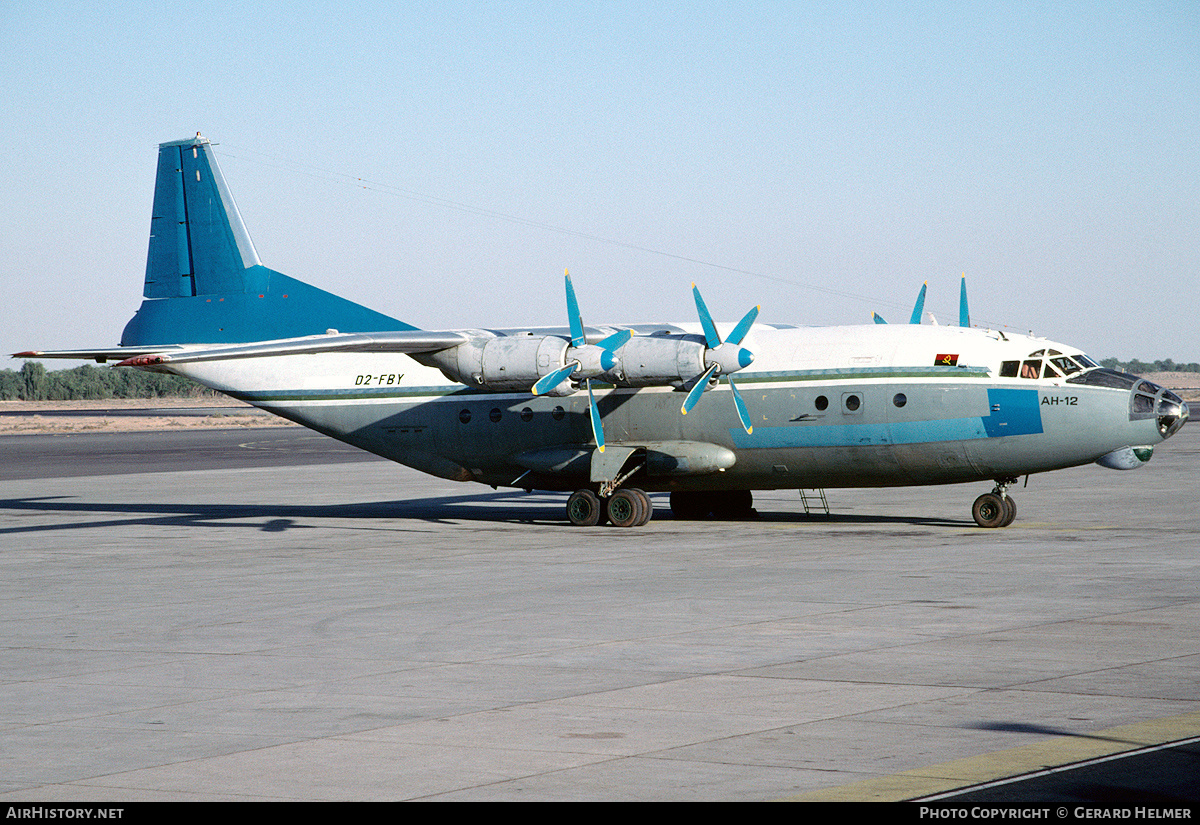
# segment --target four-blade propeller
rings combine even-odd
[[[753,431],[747,408],[730,374],[747,366],[753,361],[753,353],[740,346],[758,314],[760,308],[756,306],[747,313],[730,333],[725,341],[721,340],[711,316],[702,298],[698,287],[693,283],[692,287],[696,307],[705,336],[707,348],[704,359],[707,369],[696,378],[681,407],[681,412],[686,415],[697,403],[713,377],[726,374],[737,414],[745,431],[749,434]]]
[[[578,303],[569,275],[565,272],[565,285],[571,343],[565,354],[566,365],[541,377],[533,386],[532,391],[535,396],[547,393],[578,372],[577,379],[586,387],[589,398],[589,409],[593,434],[600,452],[604,452],[605,444],[601,420],[591,386],[592,379],[617,367],[615,351],[627,342],[633,334],[630,330],[622,330],[594,344],[587,344]]]

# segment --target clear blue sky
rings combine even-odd
[[[929,280],[929,307],[944,323],[956,320],[959,277],[967,273],[973,320],[1076,344],[1096,357],[1200,359],[1200,5],[1194,2],[934,3],[589,2],[40,2],[33,0],[0,11],[0,288],[4,295],[0,351],[111,345],[140,302],[158,143],[201,133],[210,138],[264,264],[425,328],[564,324],[562,271],[570,268],[588,323],[693,319],[690,284],[698,281],[714,314],[733,320],[760,303],[764,322],[810,324],[869,323],[872,310],[903,322],[922,282]]]

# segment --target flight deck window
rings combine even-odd
[[[1000,377],[1017,377],[1019,372],[1020,365],[1020,361],[1006,361],[1002,363],[999,373]]]
[[[1070,375],[1081,370],[1081,368],[1072,358],[1064,357],[1052,358],[1052,363],[1065,375]]]
[[[1021,370],[1021,378],[1036,379],[1040,376],[1041,368],[1041,359],[1036,360],[1028,360],[1023,363]]]

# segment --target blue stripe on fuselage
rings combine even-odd
[[[756,426],[753,434],[747,435],[741,428],[731,428],[730,432],[736,448],[760,448],[863,446],[971,440],[1005,436],[1043,433],[1038,391],[1034,389],[988,389],[990,411],[988,416],[886,423],[861,423],[805,424],[786,426]]]

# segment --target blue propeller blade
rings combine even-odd
[[[960,302],[959,327],[970,327],[970,323],[967,296],[965,273],[962,278],[960,293]]]
[[[589,400],[589,409],[593,434],[599,451],[603,453],[605,449],[605,444],[600,415],[592,392],[590,380],[586,382]]]
[[[731,343],[735,345],[740,345],[743,339],[748,332],[759,312],[759,306],[755,306],[745,315],[726,339],[726,343]]]
[[[747,434],[752,434],[753,429],[748,412],[747,408],[731,377],[728,378],[730,388],[734,398],[734,403],[741,423],[744,429]]]
[[[580,365],[578,361],[574,361],[569,364],[540,378],[533,386],[532,390],[532,394],[536,396],[548,392],[568,378]]]
[[[881,316],[873,312],[872,317],[875,324],[887,324],[888,322]]]
[[[927,281],[922,286],[915,304],[910,320],[909,324],[921,324],[922,319],[927,287]]]
[[[713,363],[696,381],[691,389],[688,393],[681,408],[681,413],[685,415],[696,405],[707,386],[712,375],[719,365]]]
[[[577,347],[586,344],[581,316],[577,299],[569,276],[569,272],[565,272],[566,295],[568,314],[568,319],[571,336],[571,345]]]
[[[710,350],[720,346],[722,342],[718,334],[714,323],[712,317],[707,308],[696,285],[693,283],[692,287],[695,302],[700,321],[705,335],[707,345]]]
[[[596,343],[596,345],[611,352],[623,346],[632,336],[632,330],[622,330]]]

